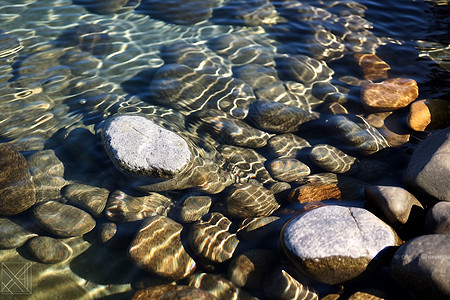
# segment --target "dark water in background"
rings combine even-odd
[[[266,24],[255,24],[251,21],[247,24],[233,14],[243,11],[244,1],[228,9],[223,9],[230,1],[218,1],[206,6],[214,12],[205,18],[202,14],[203,5],[193,9],[188,1],[183,11],[174,14],[161,12],[153,14],[157,7],[144,5],[121,13],[100,14],[104,8],[92,7],[90,1],[50,0],[0,0],[0,31],[17,37],[23,47],[11,60],[0,60],[0,142],[11,142],[26,156],[43,149],[53,149],[64,163],[66,180],[78,181],[95,186],[110,186],[121,178],[113,179],[107,170],[110,165],[93,133],[96,126],[106,117],[133,104],[144,112],[155,112],[163,116],[181,115],[167,107],[156,107],[148,99],[148,86],[154,71],[165,64],[160,49],[179,39],[203,47],[207,59],[213,56],[214,39],[227,34],[250,40],[257,50],[240,61],[231,58],[242,50],[237,46],[229,51],[229,57],[222,57],[226,76],[230,76],[235,68],[250,63],[256,57],[284,55],[302,54],[324,60],[334,72],[330,83],[348,88],[348,100],[342,105],[360,114],[359,95],[340,80],[344,75],[362,79],[362,73],[352,56],[354,52],[374,52],[391,66],[389,77],[404,77],[416,80],[419,86],[419,99],[450,99],[449,31],[450,20],[449,5],[443,1],[300,1],[305,5],[309,5],[304,17],[282,9],[283,1],[272,1],[277,13],[265,20]],[[131,265],[124,252],[112,250],[98,244],[94,232],[83,237],[69,239],[74,252],[70,260],[55,265],[33,264],[33,295],[0,297],[40,299],[62,298],[71,299],[88,299],[110,296],[128,298],[132,295],[131,288],[149,276]],[[333,56],[325,55],[329,48],[313,37],[319,28],[325,28],[339,36],[357,32],[354,38],[346,41],[345,49]],[[0,262],[23,262],[31,258],[24,247],[16,250],[0,250]],[[90,54],[83,57],[62,57],[70,49],[80,49]],[[87,32],[96,32],[94,37],[81,41],[76,38]],[[34,95],[21,102],[20,93],[30,93]],[[200,19],[197,24],[189,24],[191,14]],[[422,139],[423,135],[413,133],[412,142]],[[328,137],[315,135],[318,142]]]

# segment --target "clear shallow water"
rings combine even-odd
[[[239,18],[234,18],[233,13],[244,10],[238,5],[221,10],[229,1],[220,1],[211,6],[212,14],[195,24],[182,24],[187,21],[178,15],[146,13],[146,6],[118,14],[94,14],[86,1],[0,1],[1,32],[15,36],[23,47],[16,54],[1,60],[0,95],[0,142],[11,142],[27,157],[42,149],[53,149],[64,164],[64,179],[70,182],[79,182],[112,190],[127,180],[110,170],[111,165],[94,133],[101,121],[111,114],[124,111],[139,111],[159,115],[174,121],[184,122],[184,116],[190,112],[154,104],[149,86],[155,71],[164,65],[169,54],[162,52],[163,47],[180,40],[199,47],[206,61],[212,61],[223,67],[218,71],[223,77],[235,76],[238,68],[255,62],[268,67],[274,67],[274,58],[302,54],[324,61],[334,72],[331,79],[322,80],[339,87],[346,100],[341,103],[351,112],[365,114],[358,105],[359,95],[354,87],[346,85],[342,77],[349,76],[362,79],[362,72],[351,56],[356,52],[375,53],[390,65],[389,76],[413,78],[419,85],[419,99],[448,99],[449,93],[448,39],[449,11],[448,6],[422,1],[311,1],[305,2],[300,13],[289,6],[297,3],[272,2],[273,8],[262,22],[248,21],[248,26]],[[51,266],[34,262],[24,246],[16,250],[1,250],[0,262],[17,262],[32,261],[32,295],[10,296],[16,298],[46,299],[56,297],[89,299],[109,296],[129,298],[140,281],[145,280],[149,275],[133,266],[123,251],[112,250],[98,243],[95,230],[81,238],[73,238],[68,241],[74,251],[70,260]],[[312,110],[322,112],[323,100],[313,89],[314,81],[303,85]],[[238,43],[220,56],[221,41],[216,39],[227,34],[246,41],[241,47]],[[340,38],[342,43],[327,45],[318,33],[323,29]],[[323,132],[318,135],[313,130],[309,137],[310,143],[328,142],[329,136]],[[423,138],[422,134],[413,134],[412,141]],[[261,291],[255,291],[255,295],[261,298]],[[406,158],[401,151],[400,162]],[[414,146],[408,143],[402,150]],[[404,118],[404,112],[397,117]],[[87,37],[80,41],[79,36]]]

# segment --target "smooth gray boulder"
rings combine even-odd
[[[427,213],[425,220],[425,225],[426,229],[429,233],[440,234],[450,234],[450,203],[442,201],[434,205]]]
[[[407,242],[398,249],[393,257],[390,267],[390,271],[394,279],[414,295],[416,299],[431,299],[435,300],[442,299],[450,299],[450,235],[442,234],[432,234],[417,237]]]
[[[410,193],[401,187],[389,186],[371,186],[365,188],[365,197],[366,201],[371,203],[375,206],[382,212],[389,224],[405,224],[408,220],[413,206],[423,207],[419,201]]]
[[[440,201],[450,201],[450,182],[449,178],[450,174],[450,127],[433,133],[423,141],[419,145],[415,150],[410,160],[406,171],[404,177],[405,184],[415,191],[431,196]]]
[[[147,117],[140,115],[125,114],[112,116],[105,124],[102,132],[103,144],[110,158],[117,167],[126,172],[142,175],[168,179],[173,177],[188,167],[192,159],[193,154],[189,144],[181,136],[174,132],[164,128],[158,125]]]
[[[317,208],[300,215],[286,224],[281,232],[281,243],[284,251],[296,267],[314,279],[329,284],[338,284],[353,279],[365,271],[370,261],[385,248],[399,245],[400,240],[392,228],[370,212],[361,208],[330,205]]]

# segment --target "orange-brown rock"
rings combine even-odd
[[[426,128],[431,122],[431,114],[425,102],[427,102],[425,100],[421,100],[419,101],[413,102],[410,107],[410,110],[407,117],[407,124],[412,130],[419,131],[424,131]]]
[[[12,215],[19,214],[35,204],[36,200],[35,193],[35,187],[32,181],[28,166],[24,156],[17,151],[14,147],[9,144],[0,144],[0,215]]]
[[[364,79],[374,81],[382,80],[388,78],[387,71],[392,68],[384,61],[375,54],[367,54],[357,53],[353,56],[357,59],[359,65],[362,69],[364,75]]]
[[[440,129],[444,128],[450,125],[450,103],[447,101],[439,99],[432,99],[428,100],[422,100],[416,101],[411,104],[409,113],[407,117],[407,125],[412,129],[416,131],[420,131]]]
[[[388,79],[379,83],[370,83],[362,87],[361,94],[362,103],[366,110],[373,112],[387,111],[391,111],[402,108],[407,106],[418,97],[418,87],[416,81],[412,79],[402,78],[391,78],[393,79]]]
[[[301,186],[292,190],[289,195],[289,200],[293,202],[307,203],[309,202],[320,201],[330,199],[338,199],[338,200],[342,199],[341,192],[337,184],[333,183],[322,183],[316,182],[318,183],[309,183]]]

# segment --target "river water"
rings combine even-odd
[[[419,88],[419,99],[450,99],[449,35],[450,12],[448,1],[373,1],[369,0],[251,1],[206,0],[161,2],[157,1],[21,0],[0,0],[0,143],[11,143],[27,159],[44,150],[52,150],[63,164],[63,184],[43,183],[57,192],[42,199],[66,202],[58,193],[62,186],[72,183],[80,183],[113,191],[117,187],[130,182],[115,173],[96,133],[102,121],[115,113],[136,111],[151,115],[157,115],[169,121],[189,123],[191,113],[207,108],[202,104],[190,103],[191,95],[167,100],[155,99],[155,73],[166,65],[176,63],[189,65],[190,70],[209,72],[217,77],[234,77],[249,84],[257,98],[267,97],[269,92],[265,87],[273,83],[270,78],[275,69],[285,83],[295,81],[288,75],[289,63],[279,63],[283,58],[296,56],[313,58],[314,62],[308,65],[310,74],[297,74],[307,79],[290,86],[297,95],[297,102],[283,102],[319,114],[330,114],[333,104],[351,113],[369,118],[370,113],[362,109],[360,102],[360,87],[363,83],[363,74],[354,54],[375,54],[389,65],[389,78],[403,77],[415,80]],[[31,284],[23,292],[10,294],[2,288],[1,299],[129,299],[137,288],[157,284],[159,279],[134,266],[124,249],[111,248],[98,242],[98,227],[84,236],[65,239],[73,251],[69,259],[53,265],[40,263],[27,252],[26,245],[13,249],[0,250],[0,263],[32,264],[27,274]],[[397,169],[394,174],[401,174],[411,150],[428,134],[409,130],[404,123],[408,108],[395,113],[394,121],[402,124],[397,132],[401,137],[392,157],[385,159]],[[313,125],[305,135],[310,143],[328,143],[331,134],[320,129],[316,131]],[[206,138],[206,132],[187,126],[199,139]],[[40,235],[49,235],[31,221],[30,229]],[[254,297],[265,298],[261,290],[245,290]],[[97,225],[107,222],[108,218],[101,214],[96,217]],[[18,216],[27,219],[34,219],[31,209]],[[219,137],[213,137],[213,147],[225,143]],[[239,112],[229,111],[235,118],[243,119]],[[178,199],[189,190],[176,193],[173,199]],[[257,82],[256,78],[269,78],[267,83]],[[263,156],[267,154],[264,147],[257,151]],[[334,289],[323,288],[322,296]],[[362,206],[361,200],[349,205]],[[175,73],[174,80],[184,83]],[[313,174],[321,171],[311,166]],[[392,294],[401,298],[402,291]],[[172,95],[169,87],[165,95]]]

